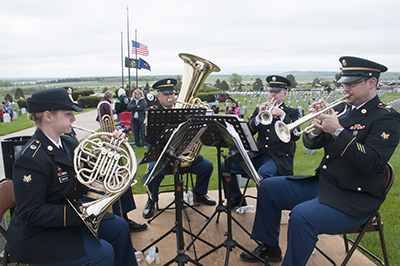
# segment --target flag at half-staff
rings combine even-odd
[[[149,54],[148,46],[140,43],[133,40],[132,41],[132,48],[131,53],[134,54],[145,56],[148,56]]]

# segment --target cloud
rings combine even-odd
[[[183,62],[177,55],[183,52],[198,55],[213,62],[221,68],[221,73],[229,75],[233,73],[245,74],[295,70],[336,71],[339,67],[338,58],[343,55],[360,56],[387,65],[390,71],[400,71],[400,58],[397,13],[400,3],[394,0],[383,0],[378,3],[362,0],[339,0],[331,2],[313,0],[297,1],[293,0],[271,1],[258,0],[250,1],[191,1],[177,0],[167,1],[157,0],[153,1],[97,0],[77,1],[22,0],[18,1],[4,1],[0,6],[0,23],[6,27],[0,27],[0,68],[1,78],[14,77],[35,77],[39,76],[56,77],[113,76],[121,75],[121,53],[127,57],[127,16],[129,12],[129,38],[135,40],[135,32],[139,42],[149,45],[150,55],[144,58],[151,66],[153,71],[140,70],[138,75],[181,75],[183,71]]]

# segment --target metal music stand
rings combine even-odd
[[[188,151],[200,137],[205,130],[206,123],[192,123],[186,122],[179,125],[175,125],[167,126],[152,146],[143,159],[140,164],[156,161],[156,163],[152,169],[140,179],[143,184],[146,185],[150,183],[154,178],[163,168],[167,167],[170,162],[167,152],[168,147],[169,149],[176,150],[176,154],[186,154]],[[190,220],[186,212],[186,207],[189,207],[207,219],[210,218],[185,201],[183,201],[185,213],[189,221]],[[148,223],[150,223],[176,202],[174,200],[149,220]],[[171,135],[176,132],[174,137]],[[161,151],[159,148],[165,148]],[[179,143],[179,149],[177,147]]]
[[[230,168],[232,161],[240,165],[247,174],[259,185],[261,180],[250,159],[247,154],[244,143],[249,150],[256,146],[253,138],[248,138],[244,132],[238,132],[242,127],[238,125],[239,121],[237,117],[217,116],[205,117],[192,117],[193,121],[207,123],[207,131],[201,136],[201,140],[204,145],[213,146],[217,148],[218,157],[219,195],[219,203],[213,214],[196,236],[198,237],[208,225],[217,213],[219,214],[223,212],[227,213],[227,225],[228,229],[227,234],[227,239],[222,243],[198,258],[198,261],[222,247],[226,247],[227,249],[225,265],[228,265],[229,259],[229,255],[233,248],[237,246],[244,251],[250,252],[234,240],[232,236],[232,220],[233,220],[249,235],[251,234],[231,215],[232,206],[230,193],[230,183],[231,179]],[[223,206],[222,192],[221,151],[221,147],[226,147],[230,149],[229,156],[225,160],[225,164],[227,172],[224,175],[226,182],[227,206]],[[195,242],[196,238],[191,242],[186,249],[189,250],[190,246]],[[256,258],[261,262],[265,262],[263,259],[255,255]],[[218,215],[217,224],[219,217]]]
[[[164,265],[168,265],[175,262],[179,265],[183,265],[189,262],[191,262],[196,265],[201,265],[200,263],[190,258],[185,252],[183,234],[184,232],[193,237],[197,238],[211,247],[215,247],[214,245],[200,238],[183,228],[182,219],[183,197],[183,180],[180,180],[179,176],[180,168],[180,160],[179,155],[192,147],[190,146],[193,141],[197,141],[206,128],[206,124],[203,124],[186,122],[180,124],[177,126],[172,126],[165,129],[165,134],[160,135],[161,140],[155,142],[152,148],[156,153],[158,150],[159,158],[147,177],[143,183],[147,184],[152,181],[160,170],[169,163],[173,164],[173,169],[175,188],[175,225],[166,233],[143,249],[142,252],[143,252],[160,241],[171,233],[177,233],[177,256]],[[143,161],[152,160],[154,155],[146,155]],[[169,135],[168,140],[165,136]]]

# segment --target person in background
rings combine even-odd
[[[7,113],[8,113],[10,117],[10,121],[13,121],[14,113],[13,109],[10,103],[7,108]]]
[[[120,113],[128,111],[128,109],[127,107],[130,101],[129,97],[126,96],[126,91],[122,88],[121,87],[118,91],[118,97],[116,101],[115,102],[114,107],[117,117],[117,122],[120,122]]]
[[[88,188],[82,184],[76,179],[73,164],[74,149],[79,145],[76,139],[64,134],[70,134],[72,124],[76,119],[73,112],[83,110],[80,106],[72,102],[65,88],[54,88],[35,92],[27,101],[28,117],[35,122],[37,128],[35,133],[22,150],[15,162],[13,168],[13,178],[16,209],[13,213],[7,233],[7,243],[12,259],[21,263],[28,263],[33,266],[40,265],[64,266],[71,265],[94,265],[98,266],[115,265],[137,265],[129,229],[126,222],[121,218],[108,213],[101,221],[98,234],[101,244],[97,241],[68,202],[77,202],[88,192]],[[123,140],[125,135],[119,131],[113,131],[114,137]]]
[[[215,205],[216,202],[207,196],[209,181],[213,171],[213,164],[203,156],[199,155],[193,163],[185,169],[186,172],[196,174],[196,183],[194,189],[194,195],[197,203],[201,203],[207,205]],[[172,78],[167,78],[154,83],[153,88],[157,90],[157,96],[158,100],[155,106],[151,107],[152,110],[172,109],[174,105],[175,94],[175,85],[177,84],[177,80]],[[158,173],[146,187],[148,195],[148,200],[143,211],[142,216],[147,219],[153,217],[155,209],[155,204],[158,200],[158,192],[159,186],[166,174],[172,174],[172,168],[168,165]],[[159,135],[150,135],[145,137],[149,144],[153,146]],[[153,168],[156,162],[150,162],[148,165],[148,172]],[[145,111],[151,110],[149,108]]]
[[[3,110],[4,109],[0,108],[0,122],[3,122],[4,120]]]
[[[288,175],[293,173],[293,169],[294,151],[291,142],[287,143],[281,141],[275,133],[274,126],[277,121],[281,121],[287,124],[291,123],[299,118],[299,114],[296,109],[286,106],[284,101],[287,94],[287,87],[291,85],[290,81],[284,77],[276,75],[271,75],[266,78],[268,86],[268,102],[264,102],[258,107],[254,111],[248,122],[249,128],[252,135],[259,134],[256,143],[259,151],[256,152],[252,151],[248,153],[249,157],[258,173],[262,179],[278,175]],[[242,196],[238,183],[236,175],[246,173],[239,165],[233,163],[230,170],[231,174],[231,186],[232,207],[236,207],[240,204]],[[275,99],[277,104],[271,110],[271,114],[273,118],[271,123],[267,125],[261,124],[260,113],[266,110]],[[300,138],[291,133],[291,141],[296,141]],[[222,173],[226,172],[224,161],[221,165]],[[222,180],[225,188],[225,179]],[[246,205],[245,200],[242,205]]]
[[[130,102],[127,107],[130,112],[131,110],[131,119],[133,127],[135,142],[135,147],[140,147],[142,141],[143,148],[146,149],[147,147],[147,143],[145,137],[144,113],[144,112],[147,106],[146,100],[144,98],[143,92],[139,89],[137,89],[133,92],[132,99]]]
[[[349,106],[348,111],[339,117],[332,108],[314,118],[312,124],[316,129],[302,137],[305,148],[314,149],[324,148],[324,155],[314,175],[309,176],[280,176],[264,179],[258,190],[257,208],[251,238],[261,243],[254,251],[241,253],[240,257],[247,262],[257,262],[252,253],[264,258],[271,262],[278,262],[283,259],[279,245],[279,235],[282,210],[291,210],[287,236],[287,247],[282,266],[294,265],[299,266],[306,265],[318,240],[318,235],[347,230],[364,224],[383,202],[386,196],[386,186],[385,167],[397,146],[400,138],[400,115],[395,109],[382,103],[377,94],[377,86],[380,73],[387,71],[387,67],[369,60],[344,55],[339,60],[342,66],[342,76],[337,82],[344,85],[344,93],[349,94],[345,101]],[[327,103],[323,99],[312,104],[311,113]]]
[[[115,113],[115,110],[112,109],[111,104],[112,97],[113,95],[111,91],[107,90],[104,94],[103,98],[99,101],[99,105],[100,103],[104,102],[108,102],[110,105],[105,104],[101,104],[100,107],[101,108],[97,111],[100,113],[100,118],[98,115],[96,118],[96,122],[97,120],[100,124],[100,119],[104,118],[102,117],[108,114],[108,116],[109,114],[112,118]]]
[[[236,114],[240,119],[241,117],[241,110],[239,106],[238,107],[238,102],[236,100],[232,100],[232,106],[228,108],[226,113],[229,114]]]

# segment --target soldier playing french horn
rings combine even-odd
[[[93,236],[72,206],[67,202],[78,202],[88,192],[88,188],[77,180],[73,162],[74,152],[79,142],[74,138],[64,134],[70,133],[72,124],[76,119],[73,112],[83,110],[80,106],[74,103],[64,88],[55,88],[35,92],[27,101],[27,107],[29,114],[29,118],[35,122],[37,130],[25,146],[14,164],[13,173],[13,179],[16,203],[16,209],[12,217],[7,234],[9,250],[12,258],[16,261],[33,265],[110,265],[137,265],[128,225],[123,218],[110,214],[102,220],[98,233],[101,244]],[[118,131],[114,131],[113,138],[123,140],[124,134]]]

